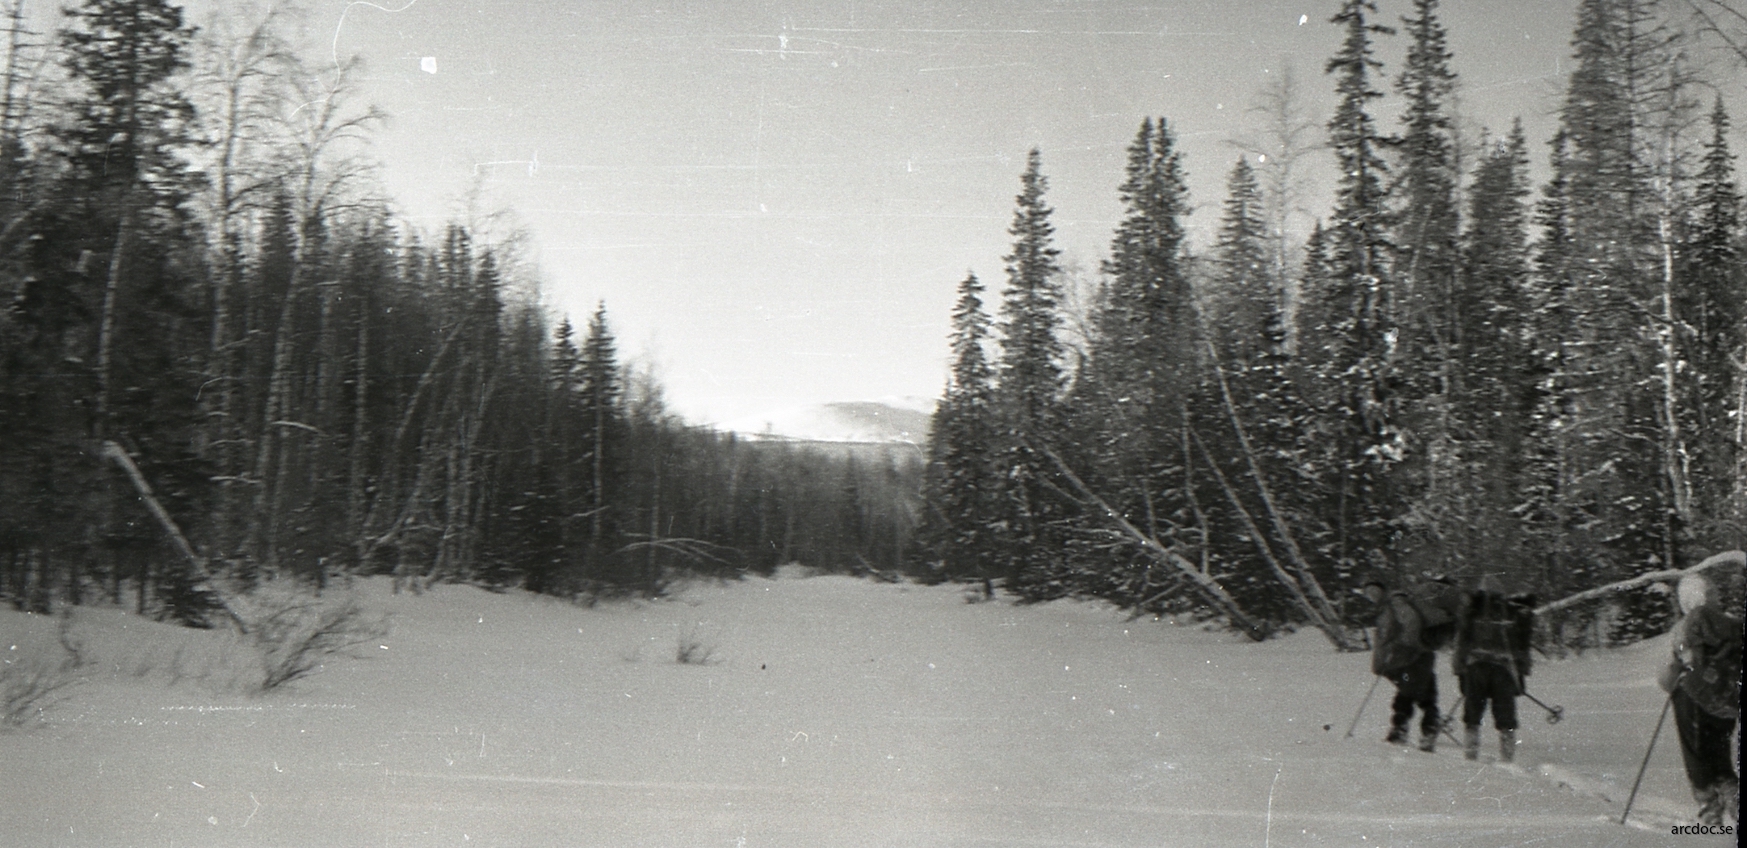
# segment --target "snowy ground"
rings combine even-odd
[[[928,846],[1576,846],[1730,844],[1733,837],[1671,836],[1694,815],[1670,725],[1659,742],[1629,827],[1616,821],[1663,701],[1651,678],[1667,647],[1662,641],[1540,666],[1530,688],[1566,713],[1556,726],[1527,700],[1518,765],[1498,766],[1491,728],[1481,763],[1466,762],[1450,743],[1433,756],[1384,744],[1388,685],[1371,702],[1355,739],[1343,735],[1370,682],[1366,655],[1338,655],[1314,632],[1255,646],[1229,634],[1126,617],[1097,604],[966,604],[959,589],[797,577],[689,587],[671,601],[583,609],[547,599],[449,585],[421,596],[391,596],[379,581],[359,585],[367,605],[390,613],[394,628],[360,661],[339,661],[269,697],[226,692],[226,675],[245,659],[214,636],[143,623],[112,610],[79,610],[75,628],[98,659],[92,678],[30,729],[0,733],[0,844],[26,846],[712,846],[716,848]],[[0,636],[41,639],[53,621],[0,612]],[[714,651],[703,665],[675,662],[682,640]]]

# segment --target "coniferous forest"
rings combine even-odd
[[[22,609],[104,601],[197,625],[208,623],[227,588],[291,577],[316,591],[339,575],[392,574],[399,588],[455,579],[585,600],[659,593],[676,572],[730,575],[796,561],[853,573],[900,569],[917,515],[921,462],[912,448],[841,456],[737,439],[686,425],[665,407],[656,377],[621,361],[604,304],[579,327],[545,309],[519,233],[494,233],[488,217],[422,233],[395,218],[374,179],[366,143],[384,116],[356,95],[357,63],[311,66],[291,46],[292,23],[279,13],[225,11],[198,28],[165,0],[89,0],[67,10],[56,33],[29,33],[14,0],[0,129],[0,501],[0,594]]]
[[[1557,134],[1544,148],[1508,126],[1477,139],[1456,121],[1457,74],[1435,0],[1414,0],[1408,17],[1387,21],[1369,0],[1342,0],[1329,22],[1344,34],[1321,79],[1338,97],[1325,126],[1296,123],[1288,91],[1274,90],[1276,148],[1232,158],[1212,244],[1190,245],[1184,221],[1191,207],[1173,122],[1143,120],[1111,185],[1123,206],[1088,308],[1075,312],[1051,219],[1045,151],[1033,150],[1020,177],[1001,276],[959,282],[946,384],[925,463],[907,449],[822,452],[691,427],[666,407],[657,375],[622,360],[605,304],[575,323],[545,307],[524,237],[481,215],[426,232],[397,217],[375,178],[367,143],[385,117],[359,95],[357,63],[307,64],[278,14],[221,13],[196,28],[167,0],[83,0],[49,33],[30,33],[12,0],[0,119],[0,596],[25,610],[102,601],[199,626],[212,621],[226,589],[291,578],[316,591],[338,577],[385,574],[412,591],[439,580],[518,588],[579,600],[658,594],[678,574],[729,576],[795,562],[827,570],[965,581],[1024,600],[1095,596],[1138,611],[1221,618],[1256,637],[1308,625],[1353,648],[1365,610],[1347,601],[1364,576],[1488,575],[1552,599],[1747,545],[1747,249],[1729,114],[1692,47],[1707,36],[1743,53],[1726,20],[1706,34],[1653,0],[1582,0]],[[1564,608],[1551,626],[1556,639],[1583,644],[1658,633],[1672,611],[1653,591]],[[1330,158],[1339,180],[1307,239],[1289,233],[1295,161]]]
[[[1456,74],[1435,0],[1415,0],[1407,17],[1388,21],[1369,0],[1344,0],[1330,21],[1344,36],[1324,72],[1338,99],[1319,146],[1283,88],[1263,93],[1274,146],[1232,162],[1213,244],[1194,250],[1184,239],[1189,204],[1174,127],[1165,117],[1142,122],[1118,187],[1123,208],[1082,333],[1066,333],[1064,277],[1053,242],[1042,154],[1034,149],[1021,181],[999,295],[973,274],[962,281],[953,319],[951,378],[936,418],[924,537],[941,569],[956,578],[997,580],[1022,599],[1098,596],[1138,610],[1216,615],[1260,639],[1283,625],[1317,626],[1339,647],[1354,647],[1371,606],[1346,603],[1362,579],[1496,578],[1546,600],[1694,562],[1747,541],[1747,274],[1741,203],[1724,102],[1691,57],[1696,37],[1714,36],[1733,49],[1728,75],[1747,57],[1727,28],[1683,29],[1669,5],[1637,0],[1582,0],[1557,134],[1545,150],[1532,150],[1518,123],[1476,139],[1457,125]],[[1651,591],[1561,607],[1548,623],[1556,644],[1611,643],[1661,631],[1673,615],[1667,598]],[[1331,203],[1302,245],[1283,230],[1295,159],[1332,156],[1339,176]],[[1529,177],[1538,158],[1550,176],[1538,186]]]

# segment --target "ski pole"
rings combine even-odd
[[[1625,824],[1648,764],[1656,742],[1672,704],[1673,691],[1672,690],[1666,700],[1633,786],[1620,821],[1621,826]]]
[[[1523,690],[1523,695],[1544,709],[1548,712],[1547,721],[1550,724],[1556,724],[1562,719],[1563,707],[1558,705],[1549,706],[1533,695]]]
[[[1453,733],[1453,729],[1456,717],[1465,699],[1465,695],[1459,695],[1455,702],[1443,716],[1439,724],[1439,730],[1449,737],[1453,743],[1462,744],[1461,740]]]
[[[1362,702],[1356,715],[1346,734],[1346,738],[1352,738],[1356,732],[1356,728],[1368,703],[1383,678],[1379,675],[1374,677],[1373,683]]]

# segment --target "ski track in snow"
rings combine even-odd
[[[0,733],[0,846],[695,846],[808,848],[902,846],[1598,846],[1730,844],[1729,839],[1668,835],[1693,815],[1672,728],[1665,728],[1626,827],[1617,822],[1661,702],[1651,677],[1667,649],[1665,640],[1538,665],[1530,689],[1567,712],[1558,726],[1524,698],[1517,764],[1496,763],[1496,734],[1487,726],[1481,762],[1468,762],[1446,737],[1434,755],[1382,743],[1391,694],[1380,686],[1353,739],[1341,738],[1370,681],[1367,655],[1337,654],[1313,631],[1257,645],[1232,634],[1126,616],[1098,603],[965,603],[962,588],[881,584],[788,571],[784,579],[689,585],[667,601],[581,608],[550,599],[446,585],[419,596],[391,595],[382,581],[362,581],[356,591],[368,607],[390,613],[394,629],[358,659],[332,659],[319,673],[268,696],[239,695],[231,684],[249,658],[221,633],[178,630],[102,609],[77,610],[75,631],[93,659],[84,682],[29,729]],[[55,644],[55,620],[0,611],[0,650]],[[677,645],[691,639],[712,650],[705,664],[677,663]],[[1445,704],[1455,683],[1439,664]]]

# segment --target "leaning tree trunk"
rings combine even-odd
[[[380,514],[397,495],[402,476],[400,469],[405,441],[415,422],[423,401],[436,381],[441,365],[468,324],[467,315],[463,314],[442,341],[426,367],[401,413],[400,419],[385,451],[376,498],[371,500],[361,519],[360,539],[356,545],[359,562],[368,562],[378,546],[393,540],[399,535],[412,502],[411,497],[396,514],[400,517],[381,534],[376,533]],[[424,474],[421,442],[419,465],[418,475]]]
[[[247,632],[247,626],[235,610],[235,605],[228,592],[218,585],[206,562],[196,551],[183,532],[157,498],[132,458],[114,441],[104,440],[100,451],[121,469],[131,482],[140,498],[171,540],[173,545],[200,578],[204,588],[211,592],[224,613],[241,632]]]
[[[1209,352],[1213,359],[1226,411],[1273,527],[1285,545],[1299,579],[1303,581],[1305,590],[1314,598],[1320,615],[1337,626],[1340,618],[1310,568],[1275,503],[1265,477],[1238,414],[1222,368],[1218,363],[1217,352],[1209,342]],[[1337,645],[1347,648],[1345,635],[1338,638],[1331,632],[1331,638],[1336,638]],[[1209,463],[1214,461],[1209,454]]]
[[[1080,494],[1095,505],[1122,533],[1138,544],[1145,553],[1180,572],[1241,630],[1252,639],[1260,641],[1267,637],[1268,629],[1263,623],[1249,616],[1215,579],[1200,572],[1194,564],[1138,529],[1121,514],[1090,489],[1053,450],[1045,446],[1041,450],[1063,474]]]
[[[283,473],[287,462],[281,424],[288,409],[294,349],[292,331],[302,274],[301,256],[293,258],[293,266],[278,319],[268,382],[268,389],[251,477],[255,485],[254,505],[250,516],[244,549],[270,572],[276,571],[277,539],[284,484]],[[280,467],[277,474],[274,469],[276,463]]]
[[[1282,567],[1253,518],[1203,442],[1196,435],[1195,440],[1217,481],[1227,496],[1228,500],[1248,531],[1259,553],[1268,564],[1278,582],[1287,588],[1302,611],[1312,624],[1325,633],[1334,645],[1343,651],[1356,650],[1336,617],[1324,615],[1306,594],[1302,586]]]

